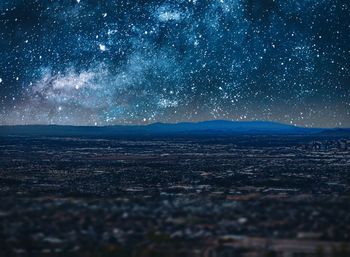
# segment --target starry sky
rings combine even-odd
[[[170,0],[164,1],[146,0],[0,0],[0,124],[60,124],[83,125],[144,124],[156,122],[172,122],[220,119],[239,120],[268,120],[310,127],[350,127],[350,6],[348,0]]]

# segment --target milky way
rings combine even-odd
[[[109,1],[71,0],[54,1],[46,0],[4,0],[0,4],[0,124],[62,124],[85,125],[140,124],[164,122],[195,121],[213,119],[252,120],[270,120],[305,126],[320,127],[350,127],[350,25],[349,4],[347,0],[199,0],[139,1],[113,0]]]

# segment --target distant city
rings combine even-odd
[[[41,136],[31,132],[25,133],[25,127],[21,127],[23,131],[0,137],[0,201],[0,256],[184,256],[212,257],[219,256],[267,256],[344,257],[350,255],[350,137],[336,133],[298,134],[236,134],[202,134],[150,135],[141,137],[131,135]]]

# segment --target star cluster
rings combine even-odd
[[[304,126],[321,127],[350,127],[350,72],[349,68],[350,44],[350,26],[349,3],[345,0],[176,0],[158,1],[114,0],[104,1],[82,0],[4,0],[0,4],[0,124],[61,124],[84,125],[143,124],[159,121],[164,122],[193,121],[212,119],[253,120],[271,120]]]

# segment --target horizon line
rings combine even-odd
[[[63,126],[70,127],[91,127],[100,128],[107,127],[122,126],[126,127],[129,126],[140,127],[144,127],[157,124],[171,125],[182,124],[182,123],[197,124],[207,122],[218,122],[220,121],[236,123],[259,123],[257,122],[266,123],[273,123],[292,127],[308,129],[350,129],[350,127],[312,127],[305,125],[291,124],[278,121],[270,120],[240,120],[218,119],[213,119],[211,120],[189,121],[170,122],[166,122],[156,121],[151,123],[137,124],[126,123],[120,124],[112,124],[104,125],[92,124],[88,125],[88,124],[84,125],[64,124],[53,123],[51,124],[38,123],[22,124],[0,124],[0,127],[23,126],[56,126],[65,127]]]

